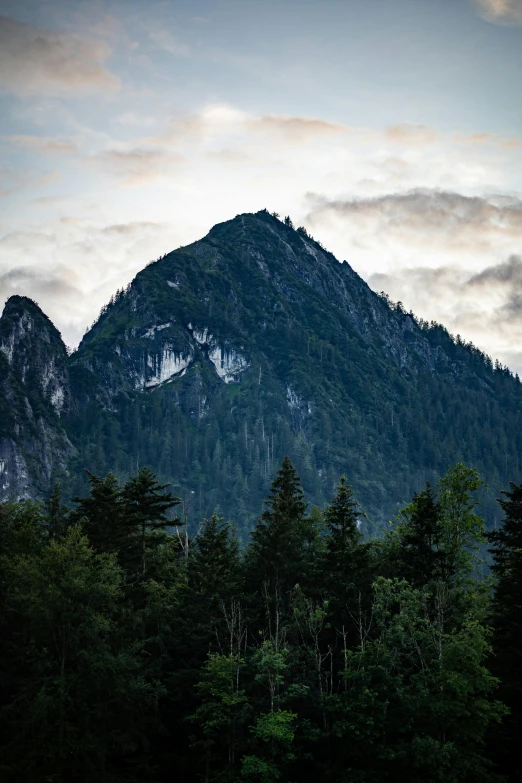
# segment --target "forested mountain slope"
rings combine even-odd
[[[509,478],[518,477],[522,435],[522,388],[518,380],[472,347],[452,338],[441,326],[421,322],[373,292],[346,262],[340,263],[303,231],[265,212],[242,215],[214,227],[205,238],[149,264],[103,311],[74,354],[67,359],[61,384],[66,405],[58,412],[48,394],[38,392],[57,445],[49,477],[26,457],[32,442],[15,422],[30,416],[21,395],[5,410],[4,441],[13,443],[27,464],[27,477],[4,487],[4,497],[13,487],[32,495],[58,476],[72,492],[84,491],[83,467],[99,474],[112,470],[124,477],[146,464],[171,484],[176,495],[195,497],[189,515],[195,522],[215,510],[236,521],[241,531],[251,527],[260,512],[263,497],[284,454],[292,456],[309,499],[320,505],[330,498],[339,474],[347,474],[368,517],[367,525],[380,527],[427,480],[443,473],[448,465],[463,461],[477,468],[490,486],[483,509],[492,522],[494,497]],[[14,304],[36,312],[34,304],[19,297],[9,301],[0,326],[4,399],[13,399],[13,389],[43,388],[31,350],[21,341],[18,350],[36,372],[24,374],[9,351],[9,318]],[[4,472],[16,473],[11,456],[4,450]]]

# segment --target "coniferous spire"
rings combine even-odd
[[[74,497],[73,502],[78,506],[70,513],[71,522],[80,522],[89,538],[90,543],[97,552],[105,552],[120,553],[125,547],[125,540],[126,536],[124,527],[123,510],[121,499],[121,488],[115,475],[110,471],[103,479],[87,471],[86,472],[90,485],[90,494],[85,498]]]
[[[252,534],[251,553],[260,583],[269,583],[271,589],[278,591],[293,587],[294,580],[298,580],[303,552],[304,534],[304,523],[307,505],[305,501],[300,479],[289,458],[286,456],[272,486],[266,502],[266,508]]]
[[[125,510],[125,523],[133,536],[140,540],[140,545],[141,573],[145,573],[146,532],[163,530],[174,522],[167,517],[167,512],[173,508],[181,502],[180,498],[175,497],[169,492],[164,491],[169,485],[160,483],[155,475],[150,469],[142,467],[136,475],[130,478],[123,488],[121,495]],[[181,524],[181,520],[176,520],[176,524]]]
[[[353,490],[348,484],[345,476],[341,476],[336,494],[327,508],[325,514],[325,523],[330,535],[328,545],[331,550],[353,547],[360,538],[357,523],[362,513],[359,506],[355,500]]]
[[[400,556],[402,573],[413,585],[418,586],[425,584],[432,579],[440,575],[440,570],[442,553],[440,549],[442,532],[441,523],[441,507],[429,482],[427,482],[425,488],[420,493],[415,493],[412,501],[407,508],[408,519],[405,525],[401,538]]]

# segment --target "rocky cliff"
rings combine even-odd
[[[3,497],[10,496],[27,497],[47,492],[53,477],[67,474],[67,466],[75,451],[66,434],[63,420],[72,412],[67,353],[59,332],[33,301],[25,297],[13,296],[8,300],[0,322],[0,492]]]
[[[73,491],[82,491],[82,466],[99,473],[111,469],[125,476],[147,463],[182,494],[194,492],[193,518],[219,510],[247,529],[259,512],[264,492],[285,452],[294,458],[312,502],[322,503],[331,496],[337,476],[345,472],[377,527],[428,478],[434,478],[458,459],[477,466],[492,486],[491,497],[508,478],[517,477],[522,439],[521,383],[474,348],[452,338],[441,326],[424,324],[375,294],[346,262],[340,263],[302,230],[297,230],[265,212],[240,216],[213,228],[205,238],[149,264],[105,310],[69,359],[57,331],[33,303],[18,296],[9,300],[0,325],[0,348],[3,355],[2,396],[9,412],[2,435],[4,492],[29,493],[46,490],[53,475],[70,471],[66,483]]]

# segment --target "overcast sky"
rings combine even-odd
[[[76,345],[104,302],[150,260],[201,237],[217,222],[263,207],[290,215],[370,283],[424,318],[436,319],[514,369],[522,372],[522,0],[36,0],[0,0],[0,300],[18,292],[36,299],[71,345]]]

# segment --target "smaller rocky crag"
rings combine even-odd
[[[54,478],[67,475],[69,463],[75,452],[63,426],[63,420],[71,411],[71,397],[69,381],[67,350],[58,331],[36,303],[26,297],[14,296],[8,300],[0,322],[0,496],[5,497],[32,497],[47,492]]]

